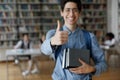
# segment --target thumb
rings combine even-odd
[[[79,61],[82,65],[86,63],[85,62],[79,58]]]
[[[61,20],[57,20],[57,29],[55,30],[60,31],[61,26],[60,21]]]

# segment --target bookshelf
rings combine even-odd
[[[45,34],[48,30],[56,28],[57,23],[57,19],[61,18],[60,17],[60,15],[59,4],[57,0],[43,0],[41,3],[42,8],[41,9],[41,17],[42,29],[44,33],[45,31]]]
[[[13,45],[15,45],[17,41],[21,39],[23,33],[28,33],[30,37],[30,38],[34,43],[35,44],[39,43],[39,40],[41,32],[40,27],[41,27],[40,14],[41,3],[40,1],[42,0],[0,0],[0,47],[2,48],[9,47],[13,47]]]
[[[80,22],[81,26],[89,31],[94,33],[95,34],[97,38],[99,43],[101,43],[102,39],[104,36],[107,30],[107,0],[82,0],[82,8],[83,8],[82,12],[82,16],[80,20]]]
[[[30,37],[30,38],[36,45],[39,41],[39,37],[40,38],[42,34],[40,33],[45,33],[49,30],[57,27],[57,19],[60,19],[59,2],[59,0],[0,0],[0,46],[4,48],[5,47],[13,47],[19,39],[21,39],[22,32],[23,33],[28,33]],[[106,32],[107,28],[107,0],[82,0],[82,8],[83,6],[82,16],[79,23],[80,23],[80,25],[91,32],[95,33],[99,42],[101,42],[103,36]]]
[[[6,0],[0,0],[0,47],[9,47],[7,46],[12,47],[13,43],[14,45],[17,40],[17,33],[16,20],[16,16],[15,11],[16,13],[15,9],[15,5],[8,4],[10,3]]]

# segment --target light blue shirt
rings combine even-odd
[[[73,32],[72,32],[65,26],[63,26],[63,30],[66,31],[68,31],[69,35],[68,42],[66,44],[62,45],[61,51],[57,54],[59,54],[57,58],[56,63],[52,76],[53,80],[90,80],[89,77],[90,79],[89,75],[92,73],[88,74],[76,74],[71,72],[67,69],[63,69],[62,66],[62,65],[63,49],[68,48],[78,48],[85,49],[87,48],[85,43],[85,39],[83,35],[83,33],[81,29],[77,27],[77,29]],[[95,36],[91,33],[90,33],[92,45],[92,51],[91,55],[93,60],[95,64],[96,72],[94,74],[98,75],[100,74],[107,69],[107,65],[105,61],[104,54],[102,50],[99,46]],[[54,36],[55,32],[55,30],[52,30],[48,31],[48,32],[46,36],[46,39],[43,43],[41,47],[41,51],[45,54],[47,55],[54,54],[53,52],[53,48],[51,46],[50,41],[52,36]]]

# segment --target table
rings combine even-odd
[[[7,80],[9,80],[9,75],[8,71],[9,73],[8,64],[8,57],[11,56],[23,55],[27,55],[36,56],[41,55],[41,53],[40,49],[25,49],[27,50],[23,49],[7,49],[6,52],[6,59],[7,67],[6,65],[7,71]]]

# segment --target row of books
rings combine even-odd
[[[93,30],[94,31],[94,30],[103,30],[103,29],[106,29],[106,26],[108,26],[106,24],[91,24],[90,26],[89,24],[81,24],[81,26],[85,27],[87,30]],[[93,30],[93,29],[95,29]]]
[[[22,2],[28,2],[26,3],[31,2],[41,2],[41,0],[18,0],[16,1],[21,3]]]
[[[58,3],[60,1],[58,0],[41,0],[41,2],[53,3]]]
[[[58,0],[0,0],[0,2],[5,3],[9,3],[7,2],[12,3],[17,3],[15,2],[20,3],[28,3],[35,2],[36,3],[41,2],[54,3],[58,3],[60,1]]]
[[[59,0],[18,0],[17,2],[21,3],[21,2],[25,3],[24,2],[30,3],[29,2],[31,3],[32,2],[38,3],[36,2],[41,2],[54,3],[58,3]]]
[[[45,4],[47,5],[40,5],[42,6],[42,10],[58,10],[59,8],[59,6],[57,5],[53,5],[55,4],[51,5],[53,4],[49,5]]]
[[[0,41],[0,48],[13,48],[14,44],[15,46],[16,44],[18,41],[19,40],[9,41],[11,40],[7,40],[5,41]],[[39,40],[31,40],[34,45],[38,44],[37,45],[39,44]]]
[[[3,48],[8,47],[6,48],[11,47],[12,47],[17,43],[17,39],[16,41],[12,41],[8,40],[10,41],[0,41],[0,48]]]
[[[35,33],[40,31],[40,26],[32,26],[28,25],[30,26],[19,26],[19,31],[22,32],[26,32],[33,33],[34,32]],[[8,34],[11,33],[15,34],[18,30],[17,31],[17,27],[10,26],[8,27],[0,27],[0,34],[4,34],[2,33],[6,34],[4,33]]]
[[[17,38],[17,34],[15,33],[9,33],[7,34],[0,34],[0,40],[16,40]]]
[[[34,16],[35,18],[37,16],[38,17],[41,15],[37,13],[40,13],[38,12],[31,12],[27,11],[29,12],[26,11],[24,12],[19,12],[19,16],[17,17],[24,18],[29,17],[29,18]]]
[[[83,23],[85,24],[86,23],[90,23],[90,24],[94,23],[98,24],[98,23],[102,24],[106,23],[106,20],[103,18],[89,18],[85,17],[87,18],[83,18]]]
[[[32,15],[33,16],[46,16],[50,17],[51,16],[55,16],[55,17],[61,14],[60,13],[60,12],[56,10],[57,11],[48,11],[36,12],[38,11],[34,12],[24,12],[18,13],[24,16]],[[94,11],[90,10],[92,11],[84,11],[82,12],[82,16],[86,17],[87,16],[91,16],[89,17],[94,16],[93,18],[98,16],[99,17],[104,17],[106,14],[106,12],[102,11]],[[45,14],[45,12],[46,12],[46,13]],[[49,12],[49,13],[48,14],[48,12]],[[55,12],[56,12],[56,13],[55,14]]]
[[[30,26],[19,26],[19,32],[23,32],[32,33],[34,32],[35,33],[40,31],[40,26],[32,26],[28,25]]]
[[[17,17],[22,18],[30,17],[28,18],[33,17],[40,17],[42,13],[38,11],[19,11],[19,14],[18,12],[19,15],[15,15],[18,13],[14,12],[0,12],[0,18],[6,19],[15,18],[19,18]]]
[[[93,18],[99,16],[102,17],[103,16],[104,17],[107,13],[103,11],[94,11],[90,10],[92,11],[82,11],[82,16],[87,17],[85,16],[90,17],[92,16]],[[93,16],[94,16],[95,17],[93,17]]]
[[[14,12],[0,12],[0,18],[5,18],[3,19],[7,18],[5,19],[10,18],[15,18],[16,17],[16,13]]]
[[[39,10],[41,6],[40,4],[19,4],[18,7],[18,9],[23,10]]]
[[[81,6],[85,9],[95,9],[93,10],[100,9],[106,9],[106,4],[84,4]]]
[[[48,17],[52,16],[53,18],[57,16],[58,18],[60,16],[60,12],[58,11],[43,11],[42,13],[41,11],[41,16],[45,16]]]
[[[16,4],[18,5],[14,4],[0,4],[0,10],[4,11],[5,10],[16,10],[17,12],[18,8],[20,10],[39,10],[41,6],[40,4],[29,4],[25,3],[27,4]],[[17,6],[17,7],[16,8],[16,6]]]
[[[16,9],[16,5],[14,4],[0,4],[0,10],[4,11],[5,10],[15,10]]]
[[[6,33],[10,32],[13,33],[17,32],[17,28],[15,27],[10,26],[8,27],[0,27],[0,33]]]
[[[18,34],[14,33],[8,33],[6,34],[0,34],[0,42],[3,41],[7,41],[20,40],[17,38]],[[36,38],[36,41],[40,36],[40,34],[38,33],[31,33],[33,34],[29,33],[28,33],[30,37],[31,40]],[[22,32],[18,35],[22,35],[24,32]],[[23,36],[21,36],[21,37],[22,37]]]
[[[25,25],[25,24],[28,25],[34,25],[32,24],[36,25],[40,25],[41,24],[41,20],[39,18],[37,19],[33,19],[30,18],[26,19],[19,19],[19,23],[17,24],[22,25],[20,24]]]
[[[82,0],[82,2],[86,2],[97,3],[106,3],[108,1],[106,0]]]
[[[0,0],[0,2],[4,3],[8,3],[9,1],[9,3],[22,2],[41,2],[41,0]]]
[[[23,18],[21,19],[0,19],[0,26],[7,26],[11,25],[24,24],[28,24],[26,25],[32,24],[30,25],[35,24],[39,24],[39,26],[41,22],[42,24],[42,20],[39,18],[31,19],[33,18],[29,18],[25,19],[27,18]],[[18,20],[18,22],[16,21]]]

